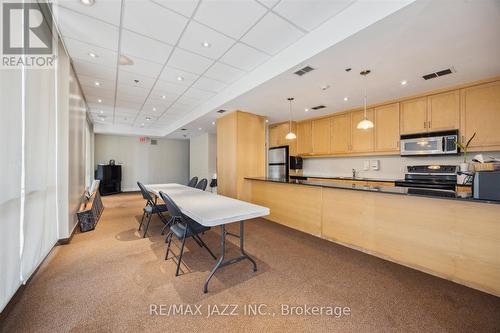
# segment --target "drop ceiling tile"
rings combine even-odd
[[[119,100],[123,102],[127,102],[136,104],[142,106],[146,98],[141,96],[133,95],[128,94],[122,91],[119,91],[117,95],[117,100]]]
[[[120,108],[134,110],[132,111],[138,112],[142,106],[142,103],[135,103],[119,99],[117,99],[116,104],[116,108]]]
[[[134,97],[140,99],[138,98],[142,98],[142,102],[144,102],[150,90],[137,86],[123,85],[119,84],[118,87],[117,98],[130,98]]]
[[[220,60],[222,62],[228,64],[246,71],[251,71],[256,67],[269,59],[271,57],[264,53],[257,50],[241,43],[238,43],[230,49]]]
[[[194,21],[190,22],[181,39],[179,45],[180,47],[193,52],[213,59],[217,59],[221,56],[234,44],[234,40],[223,35]],[[209,47],[202,46],[204,42],[210,43]]]
[[[210,1],[202,1],[195,16],[196,20],[209,26],[216,30],[234,38],[238,39],[259,20],[266,11],[266,8],[252,0],[242,0],[238,1],[230,0],[212,0]]]
[[[281,0],[256,0],[265,6],[269,8],[273,7],[274,5],[280,1]]]
[[[79,81],[82,86],[93,87],[97,90],[106,90],[113,91],[115,88],[115,83],[113,79],[113,81],[100,79],[96,79],[96,78],[84,75],[78,75],[78,77]],[[100,83],[97,87],[96,83]]]
[[[216,93],[221,91],[227,86],[225,83],[205,77],[201,77],[194,83],[193,87],[196,88]]]
[[[138,74],[132,73],[125,70],[126,66],[121,66],[119,74],[118,79],[119,85],[126,85],[136,87],[140,87],[146,90],[150,90],[154,84],[156,79]]]
[[[116,107],[115,110],[115,115],[126,116],[130,116],[135,115],[139,112],[138,111],[137,109],[133,109],[122,107]]]
[[[154,0],[152,1],[162,6],[170,9],[176,12],[185,16],[190,17],[194,11],[198,2],[198,0]]]
[[[121,54],[136,57],[153,62],[161,64],[164,64],[173,48],[172,46],[147,37],[138,34],[128,30],[122,29]]]
[[[239,70],[235,68],[218,62],[211,67],[204,75],[205,76],[228,84],[233,82],[242,77],[246,72]]]
[[[160,102],[165,104],[168,105],[170,104],[181,95],[177,93],[170,93],[156,87],[151,91],[149,98],[150,101],[155,101],[156,103]]]
[[[165,111],[166,107],[166,106],[159,105],[155,104],[146,104],[142,107],[141,112],[143,113],[151,115],[158,115]]]
[[[63,36],[68,37],[115,51],[118,49],[118,28],[112,25],[90,17],[83,15],[77,13],[64,8],[59,8],[58,12],[56,15],[56,20]]]
[[[304,35],[301,31],[280,17],[273,13],[268,13],[251,31],[242,38],[242,41],[257,48],[258,49],[273,55],[292,44]]]
[[[161,80],[167,81],[183,86],[189,86],[193,84],[195,80],[199,77],[199,75],[191,73],[178,69],[170,67],[165,67],[160,77]],[[179,78],[183,78],[180,81]]]
[[[115,115],[114,123],[116,124],[123,125],[132,125],[134,121],[134,117],[129,117],[117,116]]]
[[[181,96],[172,107],[184,110],[190,110],[192,109],[203,102],[203,99],[201,98],[185,95]]]
[[[176,48],[171,58],[168,63],[169,66],[173,67],[193,73],[200,74],[204,72],[213,62],[212,60],[206,58],[187,51]]]
[[[90,86],[82,85],[82,89],[85,97],[88,98],[90,95],[94,98],[103,98],[110,99],[114,100],[114,88],[112,89],[108,89],[98,88],[94,86]]]
[[[152,78],[157,78],[161,71],[163,65],[156,63],[144,60],[140,58],[134,57],[129,57],[133,60],[134,64],[132,65],[120,65],[120,71],[122,70],[127,72],[144,76]]]
[[[188,20],[182,16],[154,3],[147,1],[126,1],[124,12],[123,26],[128,29],[167,43],[173,45],[175,45]]]
[[[188,87],[161,80],[158,80],[154,88],[156,90],[164,92],[164,93],[177,94],[179,95],[183,93],[187,88]]]
[[[314,0],[305,1],[289,0],[282,0],[274,9],[274,11],[306,30],[311,31],[326,21],[339,13],[355,1],[352,0],[338,0],[334,1]]]
[[[108,49],[102,48],[101,47],[86,43],[68,37],[64,38],[65,45],[71,58],[74,59],[80,59],[87,62],[91,63],[105,66],[110,67],[116,67],[117,61],[117,53]],[[96,57],[92,57],[88,54],[92,53],[96,55]]]
[[[73,65],[75,68],[76,73],[77,71],[78,76],[85,75],[96,79],[111,80],[116,80],[116,67],[111,67],[92,63],[85,61],[77,60],[73,59]]]
[[[112,24],[118,27],[120,22],[121,6],[121,0],[116,0],[96,1],[92,6],[88,6],[84,5],[79,1],[69,0],[58,0],[57,3],[59,7],[62,7],[102,20]]]

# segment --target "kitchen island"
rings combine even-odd
[[[327,183],[261,178],[246,178],[250,189],[252,203],[269,207],[271,212],[267,219],[287,226],[397,263],[500,296],[500,205],[493,202],[476,200],[459,194],[454,197],[444,197],[414,193],[408,188]]]

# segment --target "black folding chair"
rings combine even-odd
[[[173,200],[166,194],[160,191],[160,196],[166,204],[171,215],[174,221],[170,227],[170,231],[167,235],[168,244],[165,259],[167,261],[173,236],[175,235],[178,240],[182,242],[179,255],[177,260],[176,276],[178,276],[186,239],[192,237],[200,247],[204,247],[215,260],[218,259],[203,241],[199,235],[211,229],[200,224],[183,214]]]
[[[146,205],[143,210],[143,214],[140,225],[138,230],[140,231],[142,226],[144,223],[144,218],[147,217],[147,222],[144,231],[143,238],[145,238],[153,213],[157,214],[165,225],[162,229],[162,235],[164,230],[170,223],[173,219],[167,220],[162,213],[169,211],[165,204],[161,205],[157,205],[148,190],[144,186],[141,182],[137,182],[143,197],[147,201]]]
[[[204,178],[200,180],[195,187],[195,188],[205,191],[207,187],[208,183],[208,180],[205,178]]]
[[[196,186],[198,181],[198,177],[197,176],[193,177],[188,183],[187,186],[191,187],[195,187]]]

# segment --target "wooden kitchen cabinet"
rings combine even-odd
[[[305,121],[297,123],[297,154],[299,155],[308,154],[312,153],[312,121]]]
[[[428,115],[427,119],[428,123],[427,129],[431,131],[454,130],[459,128],[460,104],[459,90],[455,90],[449,92],[428,96]]]
[[[296,154],[296,140],[287,140],[286,137],[290,130],[290,126],[289,122],[284,122],[286,123],[274,124],[269,126],[269,147],[273,147],[289,145],[289,151],[290,155]],[[292,121],[292,131],[296,134],[296,123]]]
[[[427,130],[427,117],[428,107],[427,96],[419,98],[401,102],[400,121],[400,134],[408,134],[426,132]]]
[[[474,150],[500,150],[500,81],[497,81],[489,83],[470,87],[461,90],[461,128],[462,142],[466,141],[475,133],[477,133],[475,138],[471,143],[470,147]]]
[[[350,149],[351,129],[351,118],[349,113],[333,116],[331,118],[331,153],[348,153]]]
[[[364,116],[364,110],[357,111],[351,112],[351,124],[350,128],[351,136],[351,147],[350,151],[358,153],[372,152],[374,147],[374,129],[358,129],[357,126],[358,123],[363,120]],[[373,122],[374,120],[373,109],[369,109],[371,110],[367,110],[367,118]]]
[[[330,125],[331,117],[326,118],[316,119],[312,121],[312,150],[313,154],[330,154],[331,150],[330,148],[331,138],[331,123]]]
[[[399,144],[400,138],[400,126],[399,107],[399,103],[395,103],[374,108],[374,150],[378,152],[392,152],[400,150]]]
[[[274,147],[279,146],[279,142],[280,130],[279,124],[275,125],[270,125],[269,128],[269,132],[268,137],[269,147]]]

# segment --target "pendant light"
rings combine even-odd
[[[289,140],[293,140],[296,139],[296,133],[295,135],[292,131],[292,102],[294,99],[295,98],[292,97],[288,98],[289,104],[289,110],[290,114],[289,123],[289,131],[286,136],[285,139]]]
[[[373,128],[374,126],[373,122],[368,119],[367,116],[367,93],[366,80],[366,76],[372,71],[368,70],[363,71],[359,73],[364,76],[365,80],[364,102],[364,117],[362,121],[360,121],[357,125],[357,129],[361,129],[365,130]]]

